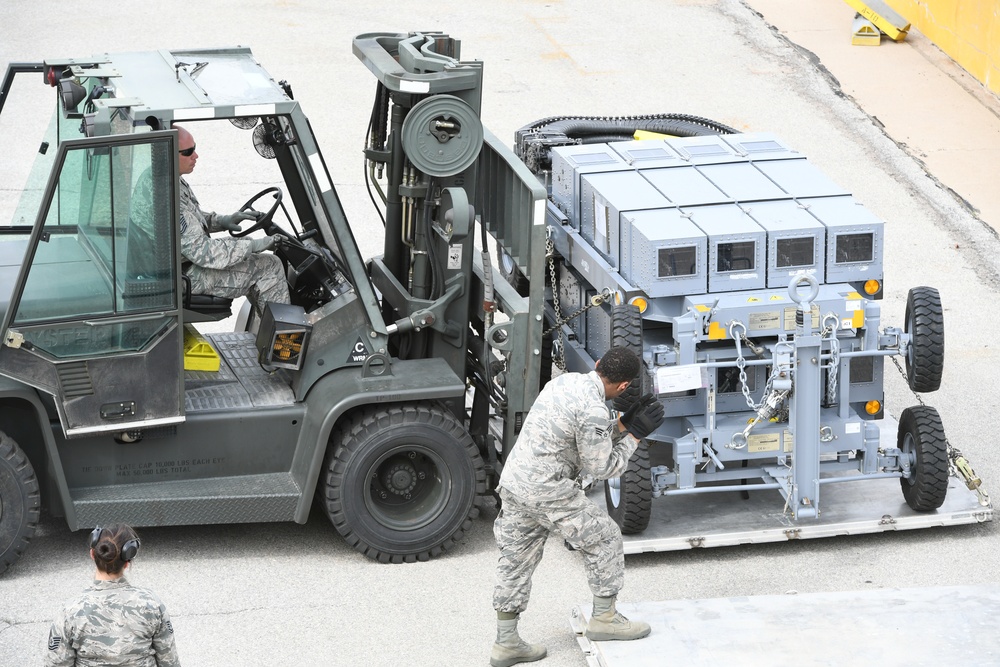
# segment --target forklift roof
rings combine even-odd
[[[270,77],[246,46],[220,49],[168,50],[107,54],[87,59],[46,60],[47,66],[64,73],[67,68],[77,80],[96,79],[94,85],[104,85],[105,91],[92,99],[95,110],[132,107],[134,119],[142,120],[152,115],[164,122],[186,120],[269,115],[288,112],[294,104],[283,86]]]

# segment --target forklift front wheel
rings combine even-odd
[[[334,526],[356,550],[375,560],[392,563],[423,561],[440,554],[460,540],[478,514],[486,488],[486,470],[474,441],[451,413],[434,404],[420,404],[370,408],[343,427],[334,437],[327,463],[325,484],[321,491],[323,504]]]
[[[948,488],[949,467],[947,453],[947,443],[939,414],[933,407],[921,405],[906,408],[899,419],[897,445],[903,457],[908,457],[910,465],[910,476],[900,479],[904,499],[913,510],[923,512],[935,510],[943,504]]]
[[[31,464],[24,453],[12,438],[0,431],[0,573],[2,573],[18,559],[26,549],[36,529],[40,511],[39,485]]]

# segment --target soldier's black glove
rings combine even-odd
[[[652,393],[648,393],[638,400],[623,413],[620,418],[622,423],[631,434],[638,439],[644,439],[658,427],[664,421],[664,413],[663,406]]]

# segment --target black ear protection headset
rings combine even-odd
[[[140,544],[139,539],[130,539],[122,547],[120,553],[121,559],[125,562],[130,562],[137,554]],[[100,526],[96,526],[90,535],[90,549],[96,548],[104,529]]]

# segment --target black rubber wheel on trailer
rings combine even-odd
[[[36,530],[40,512],[40,500],[39,485],[33,469],[27,457],[14,440],[0,431],[0,573],[6,571],[26,550]]]
[[[498,269],[502,277],[522,296],[528,296],[529,284],[527,277],[521,272],[513,258],[503,247],[498,244],[497,249],[497,263]]]
[[[649,452],[646,444],[640,444],[629,461],[628,467],[624,475],[605,481],[605,497],[608,514],[619,526],[624,535],[642,533],[648,526],[651,512],[652,494]]]
[[[614,347],[620,346],[630,348],[641,360],[643,352],[642,321],[638,307],[627,304],[612,305],[611,344]],[[646,388],[645,374],[641,372],[639,377],[634,380],[625,391],[616,398],[613,403],[616,410],[624,411],[642,396]]]
[[[911,473],[909,477],[900,479],[903,496],[907,503],[913,510],[924,512],[935,510],[943,504],[948,488],[949,466],[947,454],[947,444],[942,423],[937,410],[929,406],[920,405],[906,408],[901,415],[898,426],[897,446],[910,461]]]
[[[375,560],[394,563],[424,561],[439,555],[460,540],[478,514],[484,495],[487,491],[485,466],[474,442],[460,422],[447,410],[429,403],[368,408],[333,435],[321,496],[324,507],[334,526],[356,550]]]
[[[908,294],[904,320],[906,333],[910,334],[912,338],[908,353],[905,358],[906,373],[909,386],[915,392],[926,393],[938,390],[941,384],[944,362],[944,333],[943,310],[938,289],[922,286],[912,288]]]
[[[624,474],[619,477],[606,480],[604,487],[608,513],[619,525],[623,534],[635,534],[643,532],[649,524],[652,501],[652,489],[648,445],[641,442],[632,457]],[[641,315],[637,307],[626,304],[612,306],[611,346],[622,346],[630,349],[642,358],[643,347]],[[646,386],[645,373],[641,373],[625,391],[614,400],[615,410],[624,411],[642,396]]]

